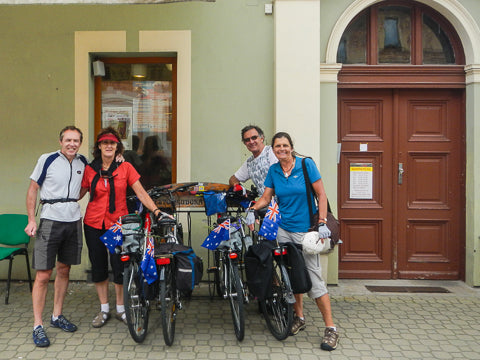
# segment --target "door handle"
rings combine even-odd
[[[404,175],[403,163],[399,163],[398,166],[398,183],[400,186],[403,182],[403,173]]]

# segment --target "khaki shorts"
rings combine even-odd
[[[305,261],[306,266],[312,282],[312,286],[311,290],[307,293],[310,298],[315,299],[327,294],[328,292],[325,282],[322,277],[322,270],[320,260],[320,255],[316,255],[308,254],[303,253]],[[302,238],[305,233],[301,232],[290,232],[283,229],[279,228],[278,232],[277,237],[278,242],[292,242],[298,244],[302,244]]]
[[[83,243],[82,220],[71,222],[62,222],[45,219],[41,219],[38,229],[34,247],[32,265],[33,268],[39,270],[49,270],[54,268],[57,260],[62,263],[68,265],[76,265],[81,263],[81,255]]]

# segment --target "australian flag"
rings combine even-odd
[[[123,238],[120,221],[118,221],[107,230],[100,238],[101,240],[105,245],[111,254],[115,254],[115,248],[118,246],[122,246],[123,242]]]
[[[281,221],[281,216],[279,212],[278,204],[272,199],[265,216],[261,227],[258,234],[264,237],[268,240],[275,240],[277,236],[278,230],[279,225]]]
[[[202,244],[201,246],[206,248],[210,250],[215,250],[219,245],[222,241],[231,239],[229,233],[230,227],[230,220],[228,219],[219,225],[213,230],[211,232]]]
[[[143,272],[145,278],[148,284],[151,284],[158,279],[158,275],[155,261],[154,256],[154,242],[152,236],[147,236],[145,252],[143,258],[141,262],[141,268]]]

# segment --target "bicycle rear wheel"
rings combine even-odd
[[[149,304],[144,295],[143,286],[144,279],[138,263],[133,261],[125,268],[123,285],[125,310],[128,328],[133,339],[138,343],[144,342],[148,328]]]
[[[241,280],[237,263],[230,261],[228,265],[229,277],[228,275],[227,288],[228,286],[227,292],[229,299],[231,310],[235,333],[236,336],[239,341],[243,341],[245,329],[244,308],[244,299],[243,288]]]
[[[175,280],[172,268],[173,264],[162,266],[160,277],[160,294],[161,312],[162,324],[164,340],[167,346],[171,346],[173,343],[175,334],[176,312],[176,301],[175,297],[176,293]]]
[[[290,281],[285,266],[274,261],[273,264],[272,291],[272,295],[260,302],[260,306],[265,318],[268,328],[274,337],[278,340],[283,340],[289,336],[291,329],[293,318],[293,301],[289,300],[292,295]]]

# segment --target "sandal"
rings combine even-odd
[[[110,317],[110,313],[108,313],[100,311],[97,315],[93,320],[92,322],[92,326],[95,328],[99,328],[103,326],[107,322]]]
[[[128,325],[125,312],[116,312],[115,316],[118,320],[123,322],[124,324]]]

